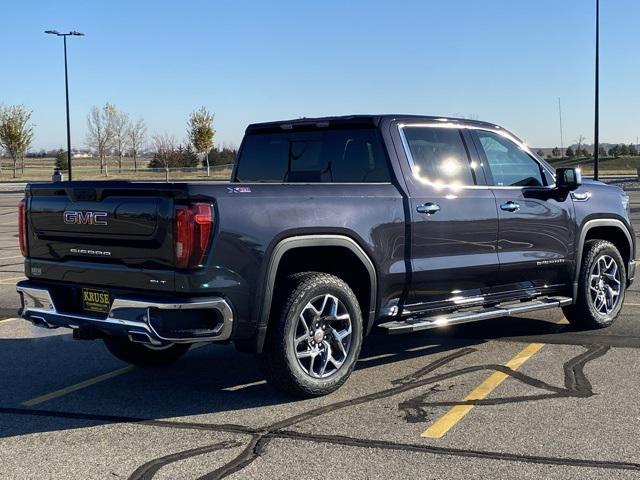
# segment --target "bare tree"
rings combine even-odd
[[[579,158],[583,153],[583,151],[582,146],[584,142],[587,139],[581,134],[580,134],[576,141],[577,145],[576,154]]]
[[[129,142],[129,132],[130,124],[129,115],[125,112],[116,111],[114,119],[114,145],[118,159],[119,172],[122,170],[122,159],[124,154],[128,147],[127,146]]]
[[[88,130],[87,135],[86,142],[89,147],[95,150],[99,157],[100,161],[100,169],[101,173],[105,172],[105,158],[113,147],[115,126],[115,120],[117,113],[115,106],[107,102],[101,109],[96,106],[93,106],[87,118],[87,126]]]
[[[155,154],[154,158],[157,158],[161,162],[163,166],[167,167],[166,157],[172,153],[176,150],[176,140],[174,136],[164,133],[166,134],[154,135],[152,138],[153,146],[153,150]]]
[[[131,123],[128,133],[129,140],[129,144],[132,153],[134,165],[134,171],[137,171],[137,157],[141,148],[144,144],[146,137],[147,132],[147,128],[143,119],[139,118],[135,123]]]
[[[209,112],[203,105],[200,109],[194,111],[190,114],[187,126],[187,133],[189,141],[198,154],[206,153],[206,157],[207,177],[210,173],[209,158],[208,153],[213,146],[213,139],[215,132],[213,128],[213,121],[214,115]]]
[[[22,173],[24,173],[24,156],[32,141],[33,137],[33,125],[30,120],[33,111],[28,111],[24,105],[14,105],[0,108],[0,146],[3,147],[13,160],[13,177],[17,177],[17,161],[19,157],[22,159]]]

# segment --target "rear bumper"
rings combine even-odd
[[[108,335],[128,336],[131,341],[156,345],[171,343],[192,343],[208,341],[228,341],[232,336],[234,319],[232,308],[226,300],[219,297],[199,298],[178,302],[169,302],[150,301],[140,298],[114,298],[108,314],[105,318],[66,313],[58,311],[47,288],[36,286],[27,280],[17,283],[16,288],[21,298],[22,306],[19,312],[20,316],[38,326],[49,328],[65,327],[76,329],[86,329]],[[191,336],[169,336],[158,331],[150,320],[153,312],[164,311],[184,311],[187,316],[189,310],[208,311],[217,319],[215,326],[204,334],[200,332]]]
[[[627,271],[627,284],[628,286],[632,284],[634,280],[636,272],[636,260],[632,260],[628,262]]]

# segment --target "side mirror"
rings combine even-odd
[[[582,183],[582,179],[581,170],[578,168],[571,167],[569,168],[556,168],[556,184],[557,188],[567,190],[574,190],[578,188]]]

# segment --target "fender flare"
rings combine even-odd
[[[347,236],[330,234],[310,234],[298,236],[288,237],[278,242],[273,249],[269,259],[265,277],[265,288],[261,308],[258,314],[257,345],[258,352],[262,351],[266,334],[274,291],[276,277],[280,262],[285,253],[293,249],[309,247],[328,246],[346,248],[356,255],[368,272],[370,280],[369,312],[362,312],[367,322],[365,326],[365,334],[369,333],[373,325],[377,302],[377,277],[375,267],[370,257],[355,240]]]
[[[593,219],[587,221],[582,227],[580,232],[576,256],[576,265],[573,284],[573,298],[575,302],[577,297],[579,277],[581,271],[583,250],[587,233],[592,229],[598,227],[614,227],[622,231],[625,235],[629,244],[630,260],[634,258],[634,245],[632,237],[626,225],[621,220],[615,219]]]

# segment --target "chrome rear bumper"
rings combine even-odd
[[[132,298],[114,298],[108,314],[105,318],[58,312],[48,289],[32,285],[27,280],[18,283],[15,287],[21,298],[22,306],[19,312],[20,316],[38,326],[49,328],[65,327],[74,329],[91,328],[106,334],[128,336],[131,341],[156,345],[171,343],[192,343],[210,341],[226,341],[230,339],[233,328],[233,313],[230,305],[225,299],[217,297],[209,298],[198,298],[183,302],[161,302]],[[219,324],[206,335],[178,338],[160,334],[150,322],[152,309],[165,310],[178,310],[187,312],[191,310],[209,310],[220,319]]]

